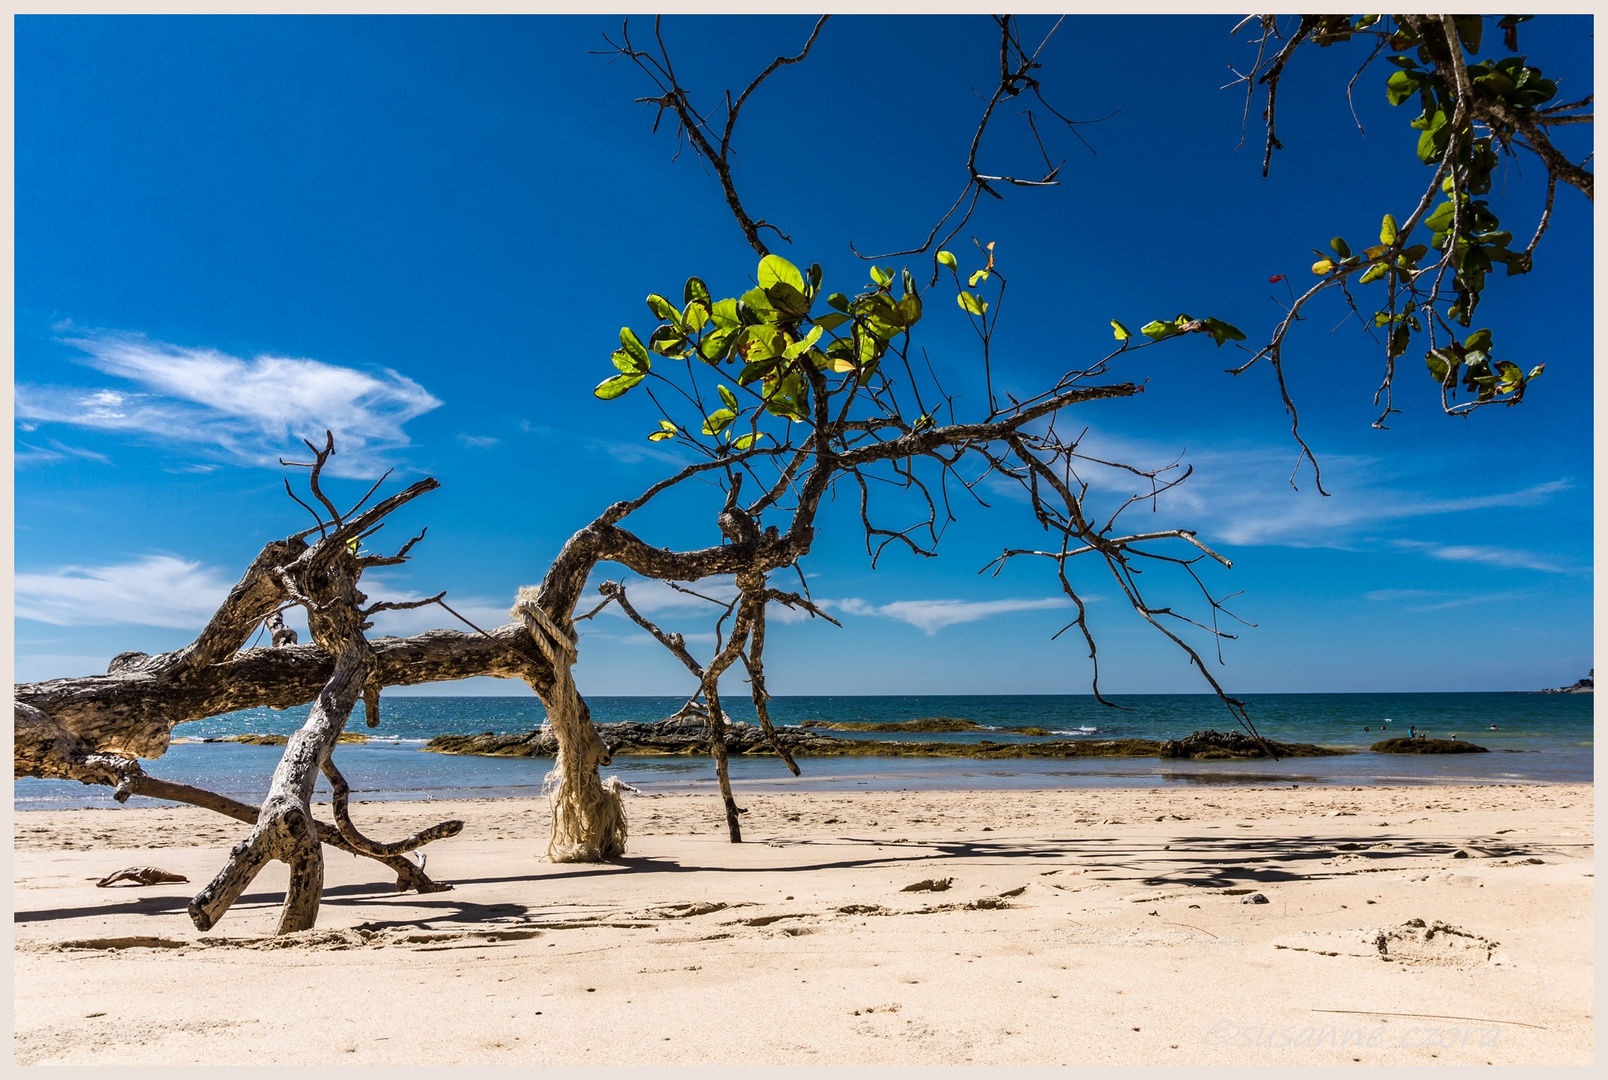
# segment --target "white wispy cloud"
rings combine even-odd
[[[1404,609],[1410,613],[1424,613],[1459,608],[1475,604],[1527,599],[1536,594],[1530,590],[1515,590],[1493,593],[1481,593],[1462,595],[1435,604],[1417,605]]]
[[[457,437],[463,445],[472,449],[486,449],[496,444],[500,441],[497,437],[461,434]]]
[[[1413,589],[1387,589],[1371,591],[1363,595],[1365,599],[1377,602],[1421,601],[1435,600],[1434,603],[1418,603],[1403,607],[1403,611],[1414,614],[1453,609],[1476,604],[1529,598],[1535,594],[1530,590],[1514,590],[1498,592],[1455,592]]]
[[[1176,479],[1188,466],[1194,469],[1186,481],[1157,498],[1153,516],[1149,501],[1134,506],[1120,520],[1139,532],[1157,528],[1197,529],[1203,542],[1246,546],[1357,547],[1367,532],[1409,520],[1498,508],[1540,505],[1576,486],[1566,477],[1505,491],[1449,496],[1415,488],[1410,478],[1382,474],[1379,460],[1365,455],[1319,452],[1328,498],[1317,493],[1308,465],[1297,476],[1298,491],[1287,482],[1296,458],[1294,446],[1257,444],[1199,449],[1089,430],[1079,450],[1094,457],[1152,469],[1182,459],[1182,466],[1160,479]],[[1127,472],[1080,461],[1078,474],[1091,485],[1090,516],[1103,518],[1128,496],[1149,493],[1148,482]],[[1020,500],[1019,486],[1000,484],[993,491]]]
[[[821,602],[848,615],[890,618],[917,627],[931,637],[944,627],[972,622],[1011,613],[1062,608],[1072,605],[1066,596],[1040,599],[1008,599],[989,601],[968,601],[945,599],[896,601],[878,605],[856,598]]]
[[[70,343],[84,350],[89,367],[132,384],[112,387],[16,386],[16,416],[27,421],[137,433],[168,441],[205,446],[225,459],[244,464],[276,466],[279,457],[296,451],[303,437],[321,443],[325,429],[335,433],[338,453],[328,466],[331,474],[369,477],[383,470],[392,454],[410,443],[403,425],[442,404],[418,383],[389,369],[376,374],[313,359],[263,355],[245,359],[207,348],[188,348],[125,334],[100,334],[71,339]]]
[[[1420,599],[1448,595],[1442,592],[1417,589],[1384,589],[1370,591],[1364,594],[1365,599],[1376,602],[1390,602],[1399,600]]]
[[[55,439],[46,439],[46,446],[39,446],[18,440],[14,455],[14,464],[18,469],[34,465],[66,460],[71,457],[75,457],[107,464],[113,463],[107,455],[86,449],[65,444]]]
[[[15,617],[68,626],[127,624],[198,630],[214,612],[235,582],[215,569],[168,555],[152,555],[132,562],[103,566],[68,566],[44,573],[19,573],[15,575]]]
[[[1432,542],[1408,540],[1393,541],[1393,546],[1401,550],[1420,552],[1432,558],[1457,562],[1471,562],[1501,567],[1536,570],[1549,573],[1566,574],[1575,572],[1536,552],[1481,545],[1444,545]]]

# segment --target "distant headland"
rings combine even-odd
[[[1588,672],[1588,676],[1579,680],[1574,685],[1552,689],[1544,689],[1538,692],[1546,694],[1562,694],[1594,693],[1594,669]]]

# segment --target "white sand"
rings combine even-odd
[[[1110,790],[1037,792],[786,794],[745,796],[745,845],[728,844],[716,800],[706,795],[629,798],[632,844],[621,865],[551,865],[534,857],[545,845],[546,805],[528,800],[358,804],[353,813],[368,834],[386,840],[448,816],[468,821],[462,836],[430,846],[429,873],[457,887],[435,895],[395,894],[383,866],[330,851],[320,928],[292,940],[270,938],[286,873],[271,867],[210,935],[197,934],[184,909],[246,827],[189,808],[16,813],[14,1060],[19,1063],[296,1064],[1058,1064],[1589,1063],[1592,1059],[1592,787],[1564,786]],[[154,865],[190,878],[189,884],[97,890],[92,881],[129,865]],[[944,892],[901,892],[914,881],[953,877]],[[1264,894],[1268,904],[1242,904],[1243,888]],[[1440,921],[1461,931],[1423,936]]]

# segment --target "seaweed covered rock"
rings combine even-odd
[[[1157,756],[1166,759],[1181,759],[1204,760],[1262,758],[1268,756],[1267,748],[1279,757],[1304,757],[1337,756],[1345,752],[1309,744],[1294,744],[1258,739],[1240,731],[1220,732],[1209,730],[1194,732],[1180,740],[1168,740],[1160,745]]]
[[[201,738],[197,741],[208,743],[213,742],[231,742],[245,745],[264,746],[283,746],[288,744],[289,736],[282,734],[268,734],[252,733],[239,735]],[[371,736],[359,733],[343,732],[338,737],[337,742],[343,744],[366,743]]]
[[[971,720],[947,717],[930,717],[898,722],[863,722],[845,721],[839,722],[815,720],[801,722],[801,728],[886,733],[911,732],[933,733],[982,731],[989,729]]]
[[[1375,743],[1370,748],[1373,752],[1396,754],[1452,754],[1489,752],[1487,748],[1461,740],[1418,738],[1403,738],[1389,739]]]
[[[1031,743],[897,741],[845,738],[803,728],[776,728],[777,740],[796,756],[952,757],[987,760],[1033,758],[1107,757],[1154,757],[1162,744],[1144,739],[1093,740],[1059,740]],[[597,730],[615,756],[695,756],[709,753],[708,726],[699,718],[676,718],[655,723],[618,723],[597,725]],[[424,749],[449,754],[525,757],[547,757],[556,754],[557,742],[550,733],[539,730],[523,734],[444,735],[431,740]],[[763,755],[775,752],[759,727],[735,721],[726,728],[725,744],[728,754]]]
[[[708,722],[699,717],[675,717],[652,723],[617,722],[596,724],[596,730],[615,756],[703,755],[709,752]],[[426,745],[426,750],[451,754],[523,757],[550,757],[557,753],[557,739],[546,728],[524,733],[437,736]],[[758,754],[775,753],[759,726],[727,720],[724,742],[728,754]],[[792,728],[777,728],[776,739],[792,753],[810,753],[817,744],[842,742],[831,736]]]

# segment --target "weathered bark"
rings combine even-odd
[[[742,656],[749,672],[752,699],[760,726],[770,744],[794,776],[800,776],[800,770],[789,750],[778,737],[770,718],[768,710],[769,693],[766,687],[763,666],[763,654],[766,633],[765,598],[755,606],[748,650]]]
[[[179,663],[186,649],[127,663],[106,674],[19,684],[15,688],[15,700],[48,714],[51,722],[94,752],[155,759],[165,753],[174,725],[233,711],[266,706],[280,708],[310,703],[333,675],[334,658],[316,643],[291,646],[249,648],[202,668]],[[524,679],[540,692],[553,681],[550,668],[523,625],[511,624],[482,634],[441,629],[404,638],[382,637],[369,642],[375,659],[370,680],[379,686],[413,685],[482,675]],[[44,748],[16,758],[17,776],[64,776],[43,761],[49,751]],[[19,752],[24,736],[19,726]]]
[[[722,797],[729,834],[731,843],[742,843],[742,838],[739,817],[741,810],[736,803],[730,785],[726,747],[726,731],[723,712],[720,705],[718,687],[718,677],[705,680],[703,691],[707,706],[707,715],[711,752],[714,758],[719,789]]]
[[[452,885],[432,881],[419,865],[401,856],[403,852],[415,850],[432,841],[456,835],[462,830],[463,821],[452,820],[437,824],[403,841],[385,846],[394,854],[376,855],[360,850],[345,840],[337,826],[314,819],[314,824],[320,843],[349,854],[366,856],[392,869],[397,875],[397,891],[402,892],[412,889],[425,893],[451,890]],[[141,773],[135,776],[130,785],[131,793],[164,800],[185,803],[208,809],[247,824],[255,825],[259,817],[258,808],[201,788],[158,779]]]
[[[370,677],[374,657],[362,633],[364,596],[356,587],[361,569],[355,556],[340,551],[324,560],[310,559],[296,590],[306,595],[309,628],[314,639],[335,655],[335,668],[300,729],[290,736],[251,835],[231,851],[230,857],[213,881],[194,898],[189,909],[192,920],[203,932],[213,927],[269,860],[288,862],[291,873],[277,934],[312,928],[321,903],[324,861],[310,807],[313,786]]]

